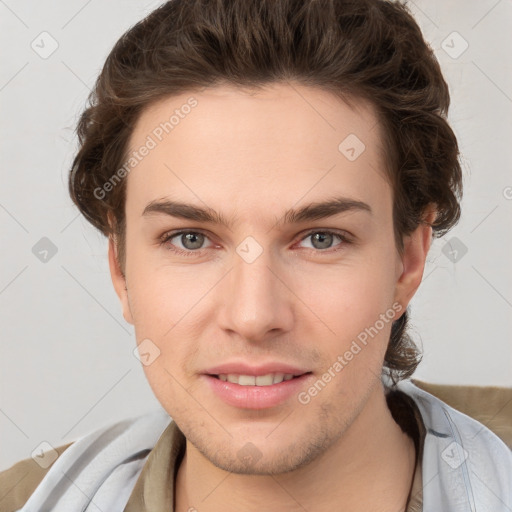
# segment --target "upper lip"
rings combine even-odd
[[[291,374],[295,376],[301,375],[309,372],[309,370],[279,362],[270,362],[265,364],[257,365],[241,362],[230,362],[206,369],[203,373],[211,375],[230,374],[234,374],[254,376],[260,376],[272,373],[276,373]]]

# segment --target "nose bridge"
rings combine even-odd
[[[263,338],[269,331],[278,329],[285,330],[291,328],[292,314],[289,294],[285,286],[276,275],[274,259],[269,251],[260,249],[259,254],[254,253],[256,249],[249,240],[247,247],[242,243],[237,249],[237,254],[234,259],[234,267],[226,284],[229,289],[224,291],[226,299],[221,306],[222,312],[221,317],[223,327],[236,332],[245,339],[256,341]]]

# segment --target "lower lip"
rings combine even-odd
[[[201,375],[206,378],[214,393],[226,403],[235,407],[249,409],[262,409],[274,407],[282,403],[294,395],[296,395],[303,389],[307,381],[313,377],[312,373],[308,373],[287,381],[267,386],[245,386],[234,383],[223,381],[218,378],[208,375]]]

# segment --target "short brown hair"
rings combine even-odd
[[[366,100],[375,107],[382,128],[387,174],[393,191],[393,218],[396,247],[403,252],[403,237],[413,232],[430,206],[434,204],[437,214],[432,226],[434,236],[442,236],[459,221],[462,180],[457,140],[446,119],[450,101],[449,91],[438,62],[405,4],[383,0],[171,0],[162,5],[127,31],[118,41],[108,56],[77,126],[80,147],[74,159],[69,177],[69,191],[72,199],[86,218],[103,233],[116,241],[121,269],[125,266],[125,178],[102,199],[97,193],[127,159],[128,142],[138,119],[147,107],[164,98],[222,84],[229,84],[244,88],[259,88],[271,83],[292,81],[331,92],[343,99],[352,98]],[[408,315],[407,309],[393,324],[383,370],[395,383],[412,375],[421,360],[421,353],[406,331]]]

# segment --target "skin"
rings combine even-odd
[[[308,404],[301,404],[296,396],[273,408],[254,410],[227,405],[210,390],[200,372],[232,359],[263,363],[277,360],[311,370],[316,381],[367,327],[398,302],[404,310],[420,285],[433,230],[425,223],[404,240],[405,249],[401,256],[394,243],[392,216],[392,191],[385,176],[380,127],[371,105],[356,100],[352,107],[322,89],[281,82],[255,92],[222,85],[193,94],[199,104],[128,174],[126,204],[126,266],[122,275],[114,241],[109,242],[109,260],[113,283],[122,305],[124,318],[135,327],[137,343],[150,338],[161,354],[143,370],[157,398],[187,438],[186,452],[176,478],[175,510],[252,511],[330,510],[373,511],[404,511],[414,472],[415,452],[413,441],[401,431],[388,410],[380,376],[391,327],[391,320]],[[287,209],[325,200],[341,195],[370,204],[373,213],[354,211],[296,224],[276,224]],[[162,214],[142,216],[146,204],[164,197],[214,209],[233,221],[232,227],[180,219]],[[189,99],[190,93],[162,100],[144,111],[131,136],[130,148],[140,147],[155,127]],[[353,132],[367,147],[355,161],[349,161],[338,149],[339,143]],[[187,228],[208,235],[194,246],[177,236],[161,246],[159,238],[168,231]],[[235,250],[247,236],[253,236],[264,252],[249,264]],[[353,243],[345,243],[336,237],[319,247],[309,231],[328,229],[351,233]],[[236,453],[251,441],[259,456],[243,461]],[[196,253],[188,257],[173,252],[171,246]],[[433,210],[424,220],[433,222]]]

